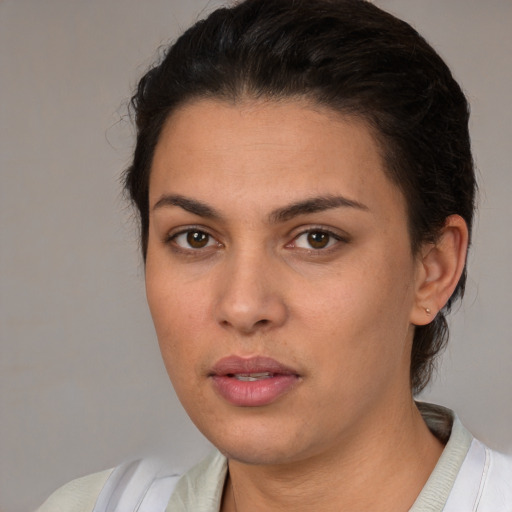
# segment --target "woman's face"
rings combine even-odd
[[[200,99],[179,109],[168,119],[155,152],[150,182],[150,217],[146,272],[147,296],[165,364],[179,398],[197,427],[225,454],[243,462],[269,464],[294,461],[330,453],[382,426],[395,407],[410,399],[409,366],[413,330],[411,323],[419,265],[411,253],[404,197],[385,175],[378,145],[364,123],[300,101],[247,101],[235,104]]]

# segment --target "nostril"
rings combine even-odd
[[[287,317],[287,310],[286,306],[280,297],[268,293],[257,295],[250,289],[247,294],[240,296],[233,292],[220,297],[218,302],[215,306],[214,314],[218,325],[225,329],[234,329],[242,333],[251,334],[256,330],[261,329],[266,331],[283,324]]]
[[[261,319],[261,320],[254,322],[256,323],[251,323],[250,325],[246,325],[236,324],[241,330],[246,331],[251,331],[251,332],[255,329],[267,326],[267,325],[271,324],[271,321],[267,319]],[[233,324],[228,320],[222,320],[219,324],[223,327],[231,327],[235,324]]]

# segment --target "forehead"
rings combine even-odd
[[[387,195],[402,202],[401,194],[385,173],[379,144],[367,124],[361,119],[343,116],[326,107],[320,107],[303,100],[272,101],[250,100],[234,103],[208,99],[201,99],[180,107],[167,119],[155,151],[150,181],[150,203],[154,204],[160,193],[174,193],[190,195],[190,188],[200,199],[220,198],[227,195],[231,198],[251,192],[255,195],[265,193],[265,198],[273,198],[277,203],[301,198],[304,194],[315,195],[335,192],[360,202],[373,202],[376,196]]]
[[[164,148],[170,144],[174,149],[184,145],[189,149],[204,151],[221,151],[229,150],[236,146],[245,146],[247,150],[277,149],[279,147],[300,153],[313,150],[332,152],[332,143],[354,143],[356,139],[379,152],[379,146],[372,130],[366,122],[359,117],[342,114],[332,109],[301,98],[291,98],[279,100],[248,99],[232,102],[215,99],[198,99],[182,105],[171,114],[166,121],[160,137],[158,146]],[[357,137],[348,137],[349,132],[353,132]]]

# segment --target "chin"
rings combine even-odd
[[[289,447],[277,446],[270,444],[263,446],[254,442],[250,442],[246,441],[245,443],[236,443],[230,442],[228,447],[224,447],[218,446],[219,450],[230,460],[249,465],[275,466],[294,462],[301,459],[300,454],[296,453],[296,448]]]
[[[230,460],[235,460],[241,463],[252,465],[275,465],[291,463],[308,457],[312,453],[315,443],[313,439],[308,443],[300,428],[286,428],[282,421],[277,423],[273,421],[264,421],[260,419],[251,421],[234,421],[218,430],[204,429],[199,424],[198,427],[214,446]]]

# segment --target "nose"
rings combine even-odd
[[[258,332],[265,332],[281,326],[286,322],[288,315],[288,310],[284,296],[280,291],[283,287],[283,283],[279,276],[279,271],[269,257],[259,254],[233,256],[224,262],[224,267],[220,280],[216,305],[216,320],[222,327],[233,329],[242,334],[248,335]]]

